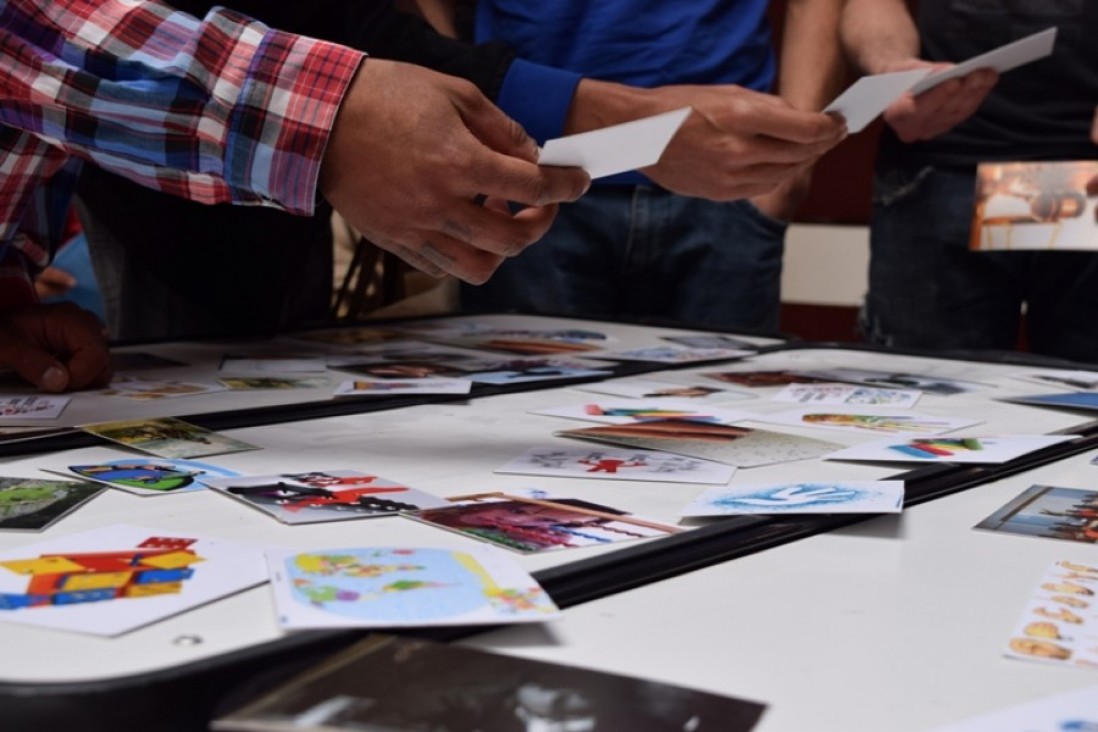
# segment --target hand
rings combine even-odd
[[[56,297],[64,294],[77,285],[76,279],[66,271],[53,267],[47,267],[38,274],[34,281],[35,290],[39,298]]]
[[[797,210],[807,195],[811,185],[812,173],[812,167],[805,167],[785,180],[770,192],[752,198],[751,202],[759,211],[773,219],[786,222],[792,221]]]
[[[981,69],[959,78],[949,80],[917,96],[907,93],[887,108],[883,115],[885,120],[893,129],[901,141],[909,143],[921,140],[927,140],[944,133],[970,117],[979,107],[998,80],[998,73],[991,69]],[[949,68],[949,64],[932,64],[915,58],[892,66],[885,71],[897,71],[930,67],[938,70]]]
[[[343,102],[322,165],[320,183],[322,193],[352,226],[373,242],[434,277],[450,274],[473,284],[485,282],[506,257],[516,255],[544,234],[556,215],[556,202],[576,200],[589,186],[589,177],[577,168],[538,168],[536,144],[468,82],[410,65],[369,58],[364,61]],[[516,214],[509,211],[507,201],[528,205]]]
[[[94,315],[70,303],[42,305],[0,313],[0,367],[8,366],[44,392],[58,392],[108,385],[111,377],[111,361],[101,324]]]
[[[820,113],[798,111],[781,98],[730,85],[712,86],[678,85],[645,90],[650,105],[656,105],[652,113],[690,105],[694,109],[671,142],[658,163],[642,171],[655,182],[673,192],[719,201],[750,197],[769,192],[792,177],[803,174],[821,156],[840,142],[846,134],[845,125],[841,119]]]

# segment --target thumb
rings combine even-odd
[[[520,158],[529,162],[536,163],[539,155],[537,144],[516,121],[509,117],[478,92],[477,95],[465,100],[460,109],[462,118],[470,132],[481,142],[493,150],[511,156]]]
[[[55,393],[64,391],[68,386],[70,380],[68,371],[60,362],[45,351],[25,343],[13,344],[7,354],[6,361],[21,377],[38,387],[41,391]]]

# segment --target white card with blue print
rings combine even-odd
[[[734,485],[706,490],[682,510],[681,515],[685,517],[704,517],[752,514],[867,513],[898,513],[902,510],[904,494],[904,481],[821,481],[811,482]]]
[[[884,405],[900,408],[908,408],[914,406],[922,395],[921,391],[825,383],[821,384],[794,384],[788,385],[773,397],[774,401],[818,405]]]

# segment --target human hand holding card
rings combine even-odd
[[[547,141],[541,152],[538,165],[580,167],[586,171],[592,179],[629,171],[656,164],[667,145],[691,111],[688,106],[680,109],[617,125]]]
[[[862,77],[828,105],[822,112],[840,114],[846,119],[848,133],[860,132],[890,105],[922,79],[932,72],[929,68],[910,70]]]
[[[953,66],[931,74],[915,84],[909,91],[914,95],[922,94],[948,80],[965,76],[979,69],[990,69],[1002,73],[1048,56],[1052,53],[1058,28],[1052,27],[974,57]]]

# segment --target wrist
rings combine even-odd
[[[585,78],[578,83],[564,123],[564,134],[573,134],[602,128],[611,125],[633,120],[665,110],[648,109],[652,104],[650,90],[615,83]]]

